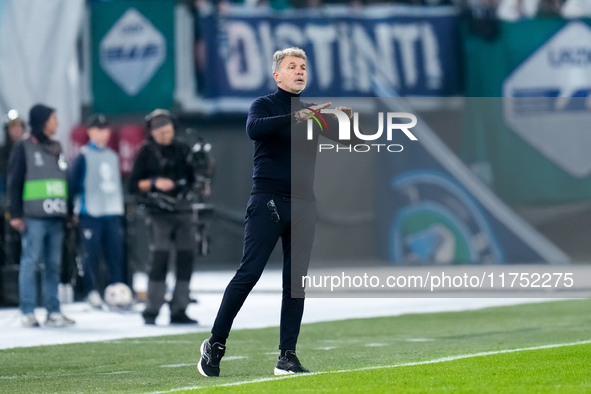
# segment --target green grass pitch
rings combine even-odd
[[[231,335],[220,378],[203,378],[196,369],[200,343],[208,336],[204,333],[172,336],[130,339],[104,342],[0,350],[0,393],[53,392],[191,392],[360,392],[387,393],[391,392],[552,393],[591,393],[591,300],[569,300],[490,308],[475,311],[404,315],[396,317],[351,320],[303,325],[297,354],[305,366],[320,373],[279,379],[271,376],[277,356],[278,328],[234,331]],[[569,346],[546,347],[561,344]]]

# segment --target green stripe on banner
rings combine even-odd
[[[66,181],[58,179],[51,179],[47,180],[42,180],[25,182],[23,193],[23,200],[26,201],[36,200],[48,198],[67,198],[67,186]]]

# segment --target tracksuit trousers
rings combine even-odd
[[[226,288],[212,331],[213,335],[223,338],[228,338],[233,321],[250,292],[259,279],[278,240],[281,239],[283,255],[283,271],[282,280],[283,286],[280,325],[280,339],[279,350],[295,349],[300,330],[304,307],[304,290],[301,277],[306,275],[309,264],[318,214],[315,200],[292,199],[271,194],[258,193],[250,196],[246,212],[243,256],[237,272]],[[272,209],[271,199],[277,210]]]
[[[166,285],[165,281],[168,270],[169,255],[172,248],[176,249],[176,281],[170,306],[171,316],[184,313],[186,308],[190,302],[190,281],[193,270],[193,257],[194,232],[186,213],[173,213],[150,214],[148,220],[151,231],[151,265],[149,273],[149,278],[146,308],[143,313],[143,317],[153,317],[157,316],[161,307],[165,303]]]

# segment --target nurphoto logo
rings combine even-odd
[[[334,115],[338,122],[338,140],[346,145],[340,146],[337,144],[319,144],[319,152],[331,150],[338,151],[358,152],[361,153],[375,151],[379,152],[383,150],[394,153],[402,152],[404,148],[401,144],[368,143],[349,145],[345,144],[352,139],[352,132],[357,139],[368,142],[380,140],[384,133],[384,123],[386,123],[386,137],[387,141],[392,141],[394,132],[402,131],[411,141],[418,141],[417,137],[409,130],[418,124],[416,116],[410,113],[396,112],[378,112],[378,130],[372,134],[366,134],[359,130],[359,115],[357,112],[353,113],[353,127],[351,127],[351,120],[345,112],[335,109],[321,109],[319,112],[311,109],[312,113],[311,118],[307,120],[307,140],[313,140],[313,132],[314,122],[319,126],[321,134],[329,131],[326,120],[322,114]],[[403,119],[407,119],[411,122],[403,123],[398,123]]]

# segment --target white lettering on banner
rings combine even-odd
[[[255,31],[247,24],[243,22],[234,22],[228,29],[229,57],[226,63],[226,69],[230,86],[236,89],[243,90],[251,90],[260,87],[264,81],[261,54]],[[249,54],[257,54],[254,56]]]
[[[259,25],[259,34],[261,47],[262,59],[268,59],[263,62],[263,75],[265,76],[272,75],[272,62],[268,60],[272,58],[274,51],[274,46],[271,31],[271,27],[268,22],[264,22]],[[269,91],[272,91],[276,89],[276,85],[275,81],[271,78],[264,78],[267,82]]]
[[[424,23],[421,28],[424,64],[427,80],[427,87],[434,90],[442,88],[443,83],[443,71],[439,59],[439,47],[433,30],[429,24]]]
[[[354,90],[355,82],[355,75],[352,60],[352,46],[348,27],[346,23],[338,23],[338,34],[339,38],[338,53],[339,59],[344,59],[340,62],[341,80],[342,86],[345,91],[350,91]]]
[[[333,73],[331,61],[332,53],[331,48],[337,36],[335,26],[331,25],[326,26],[314,25],[308,25],[306,28],[306,36],[313,42],[314,50],[313,56],[318,83],[321,89],[327,89],[333,81]]]
[[[569,47],[565,48],[561,48],[558,50],[550,50],[548,54],[550,66],[551,64],[553,67],[572,66],[586,66],[591,65],[591,47]]]
[[[275,30],[276,48],[285,48],[293,46],[299,47],[303,47],[306,41],[304,35],[301,30],[300,26],[293,23],[287,22],[283,22],[285,23],[280,23],[276,26]]]
[[[518,67],[504,82],[503,116],[508,127],[548,160],[561,168],[574,178],[584,178],[591,175],[591,157],[588,153],[588,148],[591,144],[591,135],[588,131],[588,126],[591,122],[591,46],[573,46],[574,42],[585,43],[591,42],[591,29],[587,24],[580,22],[571,22],[558,32]]]
[[[105,73],[111,77],[116,84],[130,96],[135,96],[145,87],[165,61],[167,51],[165,38],[158,29],[136,9],[130,7],[113,26],[100,42],[100,63]]]
[[[393,34],[400,46],[401,57],[406,84],[412,86],[416,85],[418,79],[417,74],[417,67],[415,63],[415,45],[419,38],[419,29],[417,25],[400,25],[393,27]]]
[[[228,43],[220,46],[220,55],[224,61],[230,88],[247,91],[265,88],[265,84],[273,85],[270,69],[270,58],[275,49],[293,46],[306,47],[310,44],[312,51],[308,65],[309,82],[317,79],[319,90],[328,90],[335,82],[338,73],[342,84],[340,88],[346,91],[357,91],[368,93],[372,92],[371,75],[377,72],[390,84],[397,89],[402,88],[413,89],[421,83],[421,75],[426,77],[425,85],[430,89],[441,89],[443,80],[443,73],[439,55],[439,45],[432,26],[428,23],[376,23],[369,32],[362,24],[343,22],[324,24],[281,22],[273,26],[267,22],[261,22],[255,26],[239,20],[229,20],[224,23]]]
[[[379,70],[383,78],[390,84],[397,87],[399,86],[398,72],[392,55],[388,60],[384,55],[382,59],[381,53],[387,53],[391,50],[388,48],[377,48],[370,36],[360,24],[353,26],[353,33],[352,37],[355,56],[355,64],[357,68],[357,84],[356,88],[363,92],[371,92],[371,75]],[[376,28],[378,37],[386,33],[385,29],[379,29],[379,24]],[[389,36],[387,40],[382,39],[378,39],[378,45],[390,40]]]

